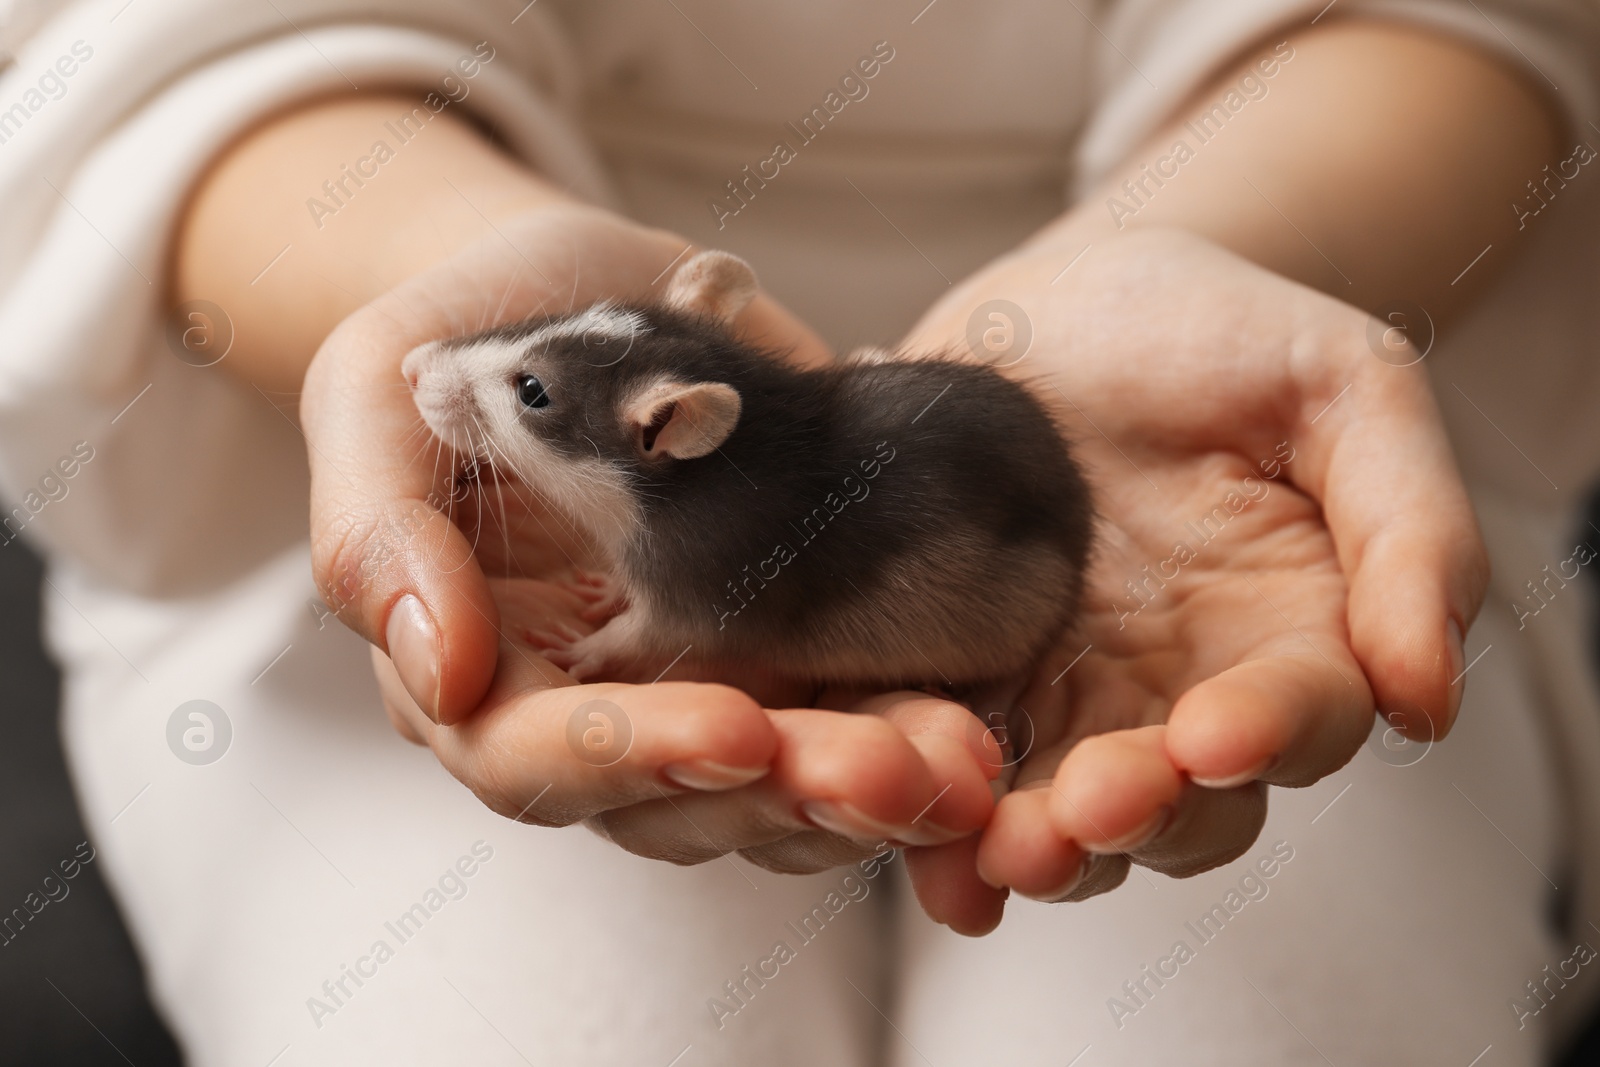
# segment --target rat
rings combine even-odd
[[[541,637],[549,659],[579,680],[645,680],[688,654],[699,665],[762,663],[782,678],[827,684],[960,690],[1021,676],[1072,625],[1081,596],[1094,526],[1090,491],[1058,426],[1030,389],[986,366],[945,356],[907,356],[870,349],[839,363],[806,369],[739,339],[731,324],[758,292],[751,267],[729,253],[706,250],[677,268],[658,307],[610,302],[419,346],[401,366],[423,419],[441,442],[544,494],[588,533],[611,568],[610,588],[588,577],[604,624],[587,636],[570,627]]]

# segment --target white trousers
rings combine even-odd
[[[1474,666],[1458,732],[1410,766],[1391,766],[1366,749],[1344,771],[1305,791],[1275,790],[1262,839],[1235,865],[1183,882],[1136,870],[1120,890],[1087,904],[1048,906],[1014,899],[997,933],[965,940],[924,919],[904,887],[901,861],[807,877],[777,877],[730,858],[686,870],[630,857],[579,828],[548,831],[494,817],[421,751],[393,735],[376,700],[364,645],[329,618],[319,625],[303,550],[211,600],[171,604],[128,599],[58,574],[46,621],[68,676],[64,731],[91,835],[148,966],[153,993],[195,1066],[311,1064],[764,1065],[873,1065],[1430,1064],[1535,1065],[1544,1057],[1549,1021],[1524,983],[1539,980],[1546,999],[1580,994],[1548,981],[1587,936],[1556,930],[1550,906],[1568,854],[1536,717],[1509,655]],[[177,756],[168,726],[177,707],[198,698],[222,708],[232,733],[222,758],[198,765]],[[1468,656],[1496,637],[1492,623],[1475,631]]]
[[[1472,669],[1457,731],[1433,748],[1404,747],[1380,760],[1381,734],[1341,772],[1306,790],[1272,790],[1267,825],[1247,856],[1224,868],[1181,882],[1135,869],[1121,889],[1081,905],[1011,903],[1000,929],[982,940],[961,939],[903,914],[896,1020],[903,1034],[887,1061],[896,1065],[937,1064],[1218,1065],[1536,1065],[1547,1056],[1546,1014],[1525,986],[1535,980],[1548,1000],[1581,994],[1559,981],[1579,940],[1600,946],[1595,929],[1564,935],[1550,921],[1565,852],[1545,741],[1514,673],[1499,613],[1490,612],[1469,641],[1469,659],[1490,642],[1499,646]],[[1546,989],[1547,963],[1558,976]]]

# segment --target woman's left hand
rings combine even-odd
[[[999,921],[1007,886],[1041,900],[1079,900],[1116,887],[1134,862],[1181,878],[1235,859],[1254,842],[1266,815],[1266,785],[1307,786],[1346,764],[1369,734],[1375,703],[1417,739],[1444,737],[1460,704],[1463,635],[1481,604],[1487,577],[1484,551],[1422,368],[1380,361],[1368,347],[1368,316],[1184,233],[1148,231],[1099,242],[1062,276],[1083,243],[1041,238],[970,279],[931,310],[907,342],[914,349],[947,348],[988,327],[991,309],[1032,331],[1031,348],[1009,372],[1030,383],[1066,426],[1096,494],[1097,538],[1080,624],[1042,664],[1020,702],[1033,726],[1011,788],[980,837],[911,853],[907,866],[928,914],[964,933],[984,933]]]

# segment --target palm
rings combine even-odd
[[[1401,369],[1375,359],[1366,346],[1366,316],[1186,235],[1144,232],[1097,244],[1064,278],[1062,269],[1081,249],[1041,239],[977,274],[934,307],[909,339],[916,348],[938,348],[970,335],[969,320],[992,299],[1010,301],[1031,324],[1032,346],[1012,370],[1055,409],[1094,487],[1100,524],[1080,625],[1041,666],[1020,703],[1036,726],[1031,745],[976,854],[986,881],[1049,898],[1084,896],[1116,884],[1132,860],[1179,874],[1196,873],[1248,849],[1265,815],[1263,782],[1305,786],[1345,764],[1369,731],[1375,691],[1384,705],[1404,705],[1424,729],[1447,730],[1453,690],[1447,619],[1469,623],[1482,595],[1482,551],[1421,368]],[[932,910],[958,925],[981,927],[978,916],[1000,906],[970,874],[964,892],[950,889],[972,857],[924,856],[925,884],[943,884]]]
[[[1194,686],[1239,664],[1276,657],[1307,657],[1346,676],[1354,699],[1364,699],[1365,681],[1350,652],[1345,617],[1347,586],[1331,538],[1314,503],[1280,476],[1268,481],[1258,466],[1222,449],[1186,456],[1154,456],[1139,462],[1137,471],[1104,441],[1083,440],[1078,454],[1100,488],[1098,542],[1079,627],[1037,673],[1025,706],[1040,726],[1033,746],[1018,768],[1016,786],[1053,777],[1065,754],[1081,739],[1110,731],[1166,724],[1177,701]],[[1120,465],[1128,476],[1110,474]]]

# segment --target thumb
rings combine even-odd
[[[1342,403],[1331,400],[1343,383],[1329,382],[1326,416],[1306,434],[1306,461],[1295,476],[1311,475],[1350,584],[1349,619],[1351,646],[1373,686],[1380,713],[1413,739],[1443,738],[1453,724],[1464,686],[1462,637],[1483,602],[1488,580],[1487,556],[1427,379],[1420,366],[1400,368],[1359,356]]]
[[[311,534],[313,575],[320,593],[342,622],[389,655],[408,693],[433,721],[449,725],[462,719],[481,701],[492,679],[497,657],[499,619],[489,586],[465,536],[432,502],[433,462],[414,459],[419,418],[399,375],[399,362],[411,344],[394,327],[358,313],[329,336],[307,373],[301,408],[311,474]]]

